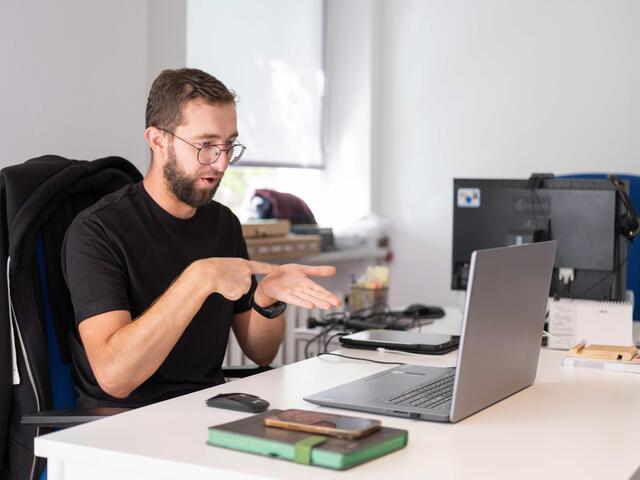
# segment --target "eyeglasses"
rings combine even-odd
[[[246,148],[244,145],[237,143],[231,145],[223,144],[213,144],[205,143],[201,148],[180,137],[168,130],[158,127],[161,131],[165,132],[195,148],[198,151],[197,156],[197,160],[200,164],[207,165],[215,163],[221,155],[222,152],[227,152],[228,164],[232,165],[240,160]]]

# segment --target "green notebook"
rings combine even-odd
[[[281,410],[270,410],[238,421],[209,427],[208,444],[240,451],[293,461],[297,463],[314,465],[341,470],[350,468],[402,448],[408,443],[408,431],[384,427],[368,436],[354,440],[348,440],[264,426],[263,419]]]

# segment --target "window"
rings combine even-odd
[[[248,147],[240,165],[265,166],[289,166],[319,168],[323,164],[321,143],[322,125],[322,106],[324,87],[323,56],[323,0],[189,0],[187,8],[187,66],[200,68],[214,75],[239,95],[238,118],[240,141]]]

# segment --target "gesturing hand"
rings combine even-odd
[[[265,296],[294,305],[306,308],[318,307],[326,310],[341,303],[339,298],[310,279],[309,276],[332,276],[337,272],[334,266],[310,266],[294,264],[287,264],[279,266],[271,265],[269,273],[262,279],[257,288]]]
[[[210,291],[219,293],[226,298],[233,301],[237,300],[243,295],[248,292],[251,286],[252,262],[241,258],[208,258],[197,261],[204,267],[198,273],[204,281],[210,282]]]

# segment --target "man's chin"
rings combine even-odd
[[[195,190],[197,191],[196,200],[197,205],[191,205],[196,207],[205,205],[211,201],[215,195],[219,186],[219,181],[211,186],[200,186]]]

